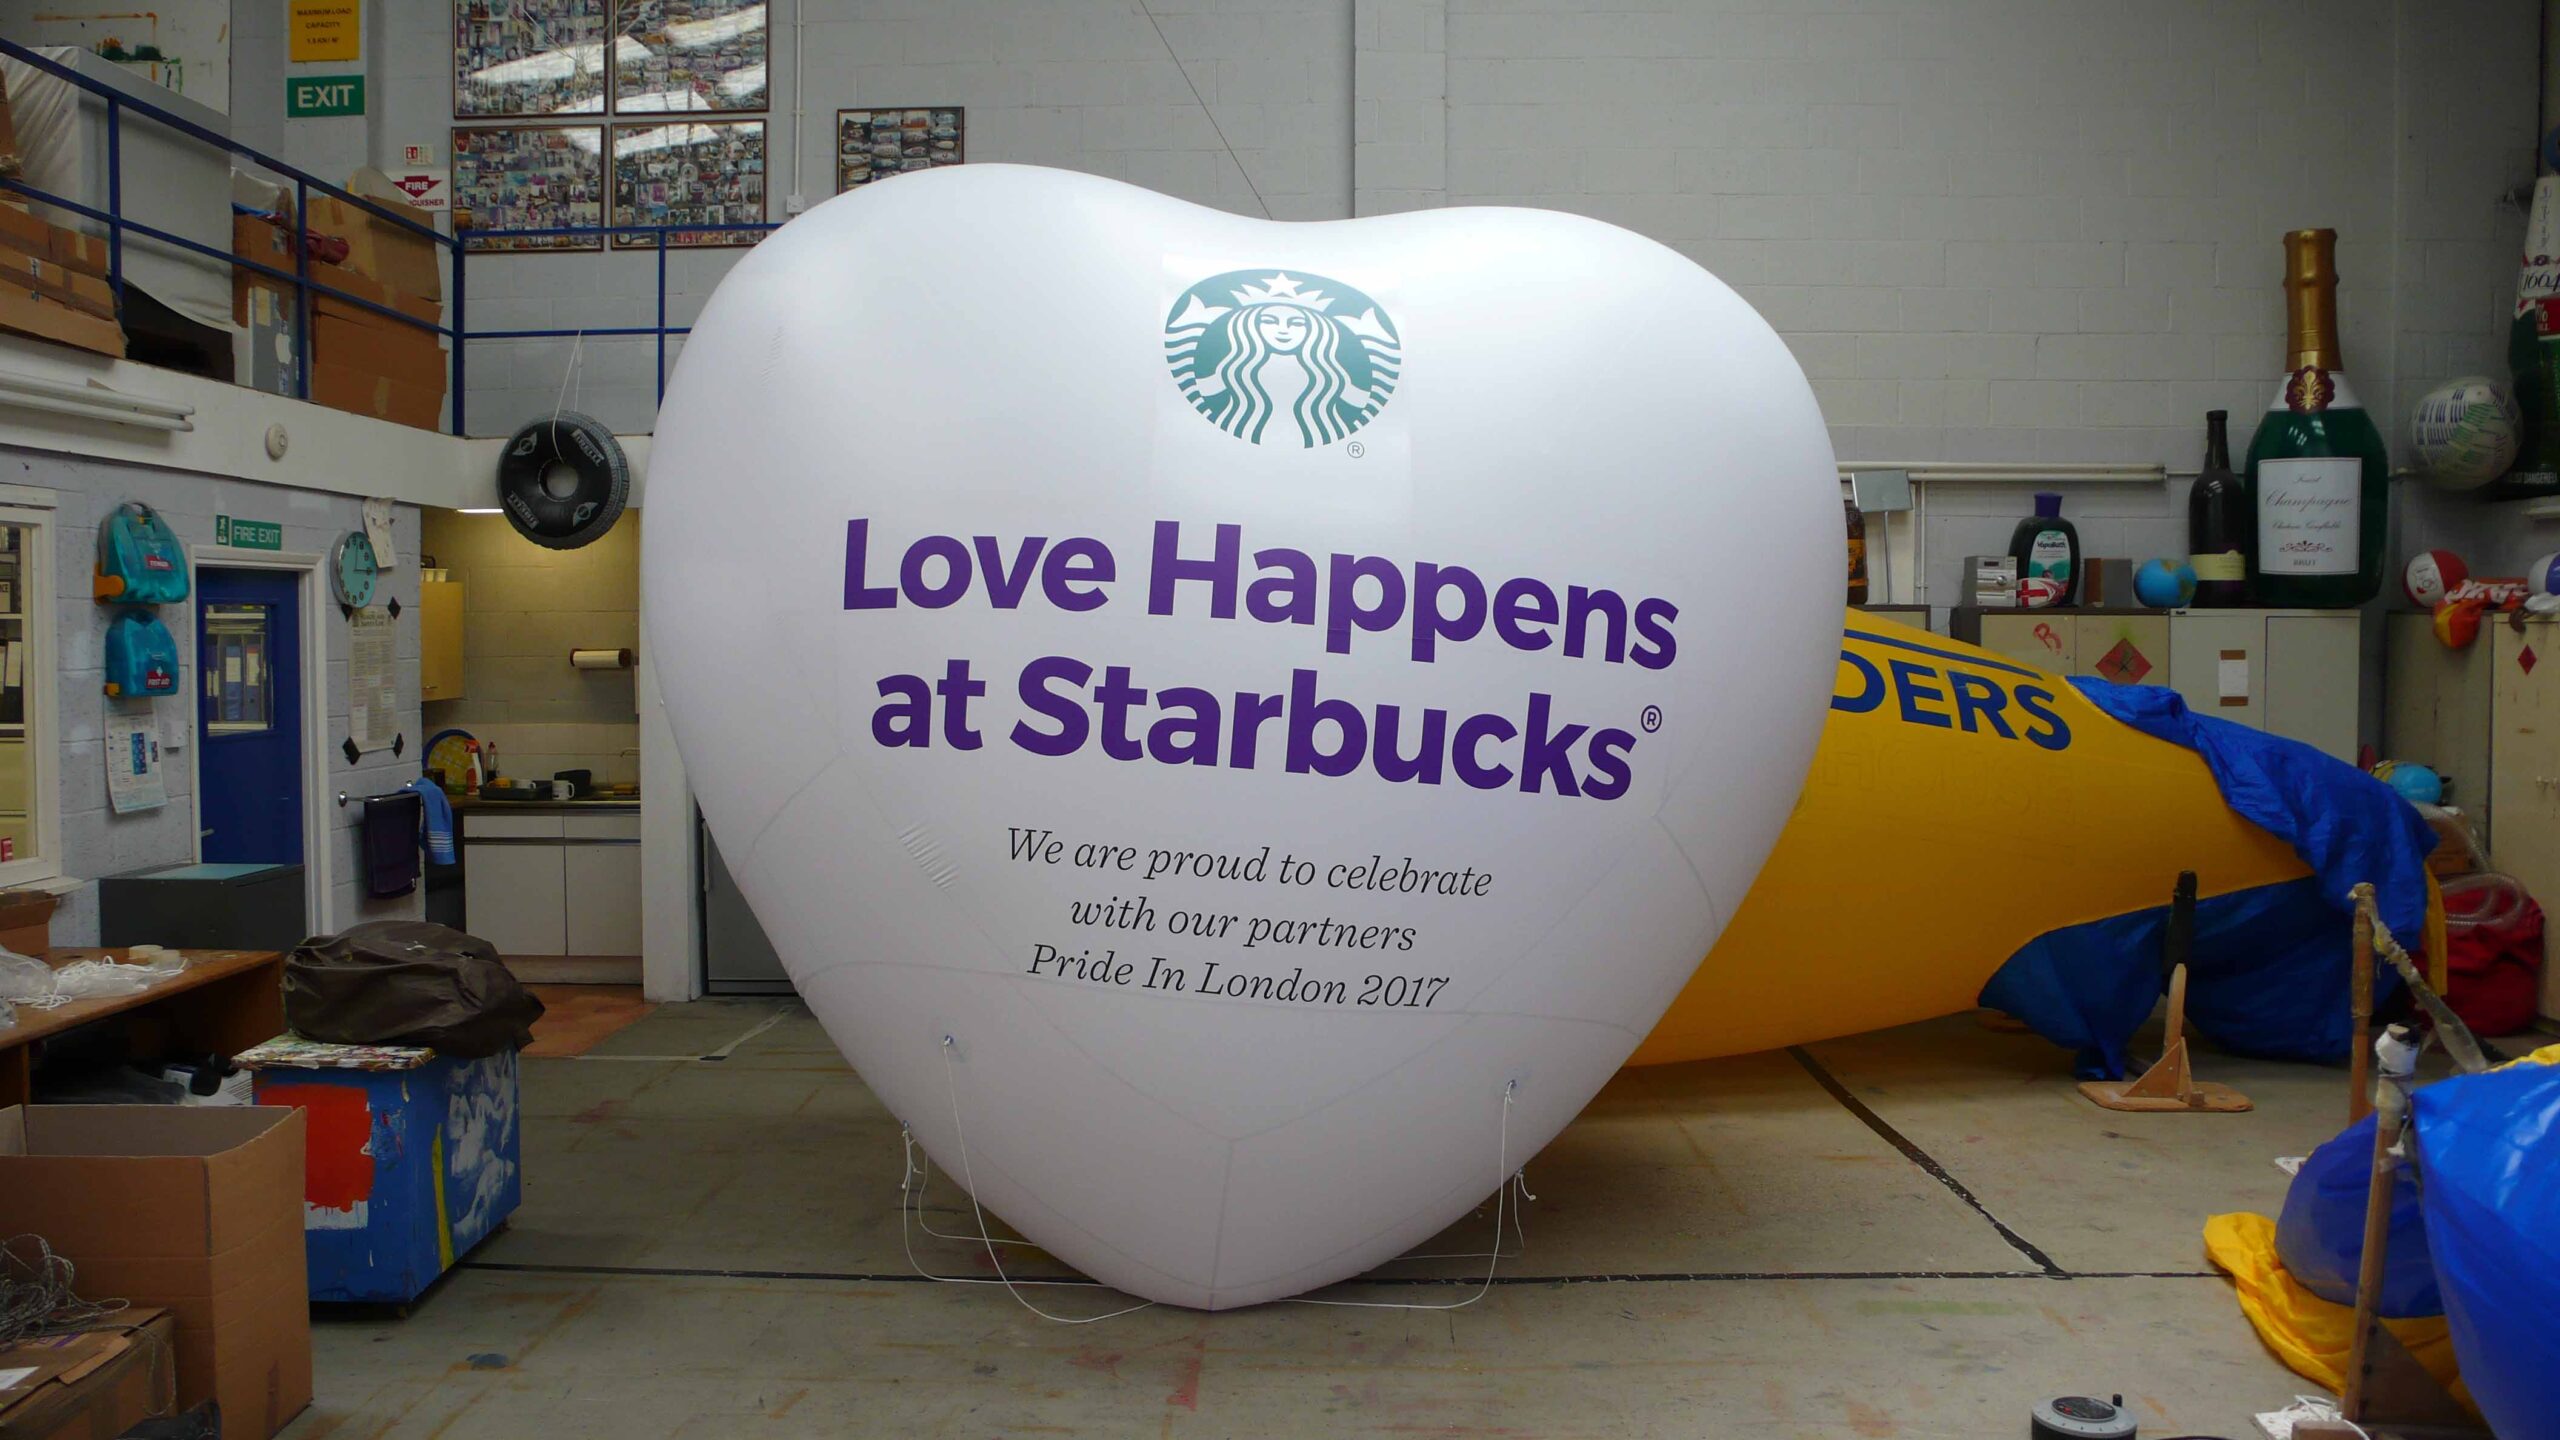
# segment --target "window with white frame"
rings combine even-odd
[[[41,492],[0,495],[0,887],[56,877],[62,871],[57,753],[59,739],[55,689],[56,655],[51,544],[53,514],[49,507],[25,502]]]

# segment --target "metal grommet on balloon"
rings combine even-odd
[[[576,412],[562,412],[520,428],[501,453],[497,476],[500,505],[515,530],[536,543],[554,549],[580,548],[602,537],[623,513],[630,489],[630,470],[626,455],[611,431],[596,419]]]

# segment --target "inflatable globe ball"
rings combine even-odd
[[[2443,603],[2449,593],[2468,578],[2467,565],[2453,552],[2438,549],[2420,552],[2409,560],[2404,568],[2403,579],[2404,595],[2418,608],[2430,610]]]
[[[2504,386],[2486,376],[2471,375],[2449,380],[2418,400],[2411,421],[2412,448],[2428,483],[2445,490],[2468,491],[2482,487],[2505,473],[2518,454],[2521,426],[2517,409]]]
[[[2411,762],[2391,762],[2381,777],[2400,795],[2414,804],[2432,805],[2441,803],[2444,795],[2444,783],[2440,775],[2428,766]]]
[[[2135,597],[2143,604],[2154,608],[2171,609],[2187,606],[2193,599],[2198,579],[2192,565],[2184,561],[2153,559],[2144,563],[2135,574]]]

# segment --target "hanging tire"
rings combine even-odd
[[[603,536],[623,514],[630,487],[629,465],[623,449],[609,429],[591,417],[573,412],[563,412],[522,427],[502,451],[496,479],[502,508],[517,532],[550,549],[580,548]]]

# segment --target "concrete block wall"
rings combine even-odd
[[[792,10],[773,12],[772,214],[796,186],[814,204],[832,192],[832,113],[846,105],[966,105],[970,160],[1066,165],[1247,213],[1319,219],[1449,204],[1517,203],[1579,211],[1635,228],[1693,256],[1751,300],[1785,336],[1817,388],[1843,458],[2197,464],[2205,409],[2230,409],[2243,444],[2282,364],[2278,235],[2305,224],[2338,228],[2348,370],[2397,447],[2408,403],[2435,381],[2466,370],[2498,371],[2521,214],[2499,196],[2532,177],[2540,10],[2534,0],[2142,0],[1915,0],[1885,7],[1814,0],[1147,0],[805,0],[804,96],[793,93]],[[466,389],[474,431],[499,434],[563,401],[632,431],[654,416],[655,342],[602,339],[474,344]],[[470,283],[474,327],[615,326],[653,322],[655,256],[627,253],[474,259]],[[446,6],[374,4],[375,158],[450,129]],[[2110,493],[2133,554],[2180,549],[2182,485]],[[670,317],[687,322],[737,253],[696,249],[669,256]],[[2515,527],[2413,495],[2410,531],[2504,534]],[[236,77],[275,27],[243,0]]]
[[[426,518],[425,549],[463,588],[466,671],[462,697],[427,703],[426,718],[434,728],[459,727],[497,746],[501,771],[520,778],[545,779],[564,769],[590,768],[599,783],[639,780],[639,725],[633,671],[577,671],[567,663],[570,650],[584,648],[636,649],[641,511],[631,511],[597,542],[574,550],[551,550],[521,538],[503,516],[434,512]]]
[[[48,453],[0,450],[0,481],[52,491],[55,628],[57,680],[62,856],[65,875],[83,880],[195,859],[198,824],[192,749],[166,753],[168,805],[131,815],[114,815],[107,801],[103,747],[108,703],[103,693],[103,642],[110,611],[90,599],[99,520],[125,500],[140,500],[160,511],[188,546],[213,544],[216,514],[281,524],[284,551],[325,555],[338,537],[361,525],[361,500]],[[408,740],[402,755],[373,750],[350,764],[337,747],[349,734],[349,628],[333,603],[325,601],[319,629],[327,649],[329,732],[304,738],[328,753],[328,790],[367,796],[400,787],[417,774],[417,748],[423,741],[418,691],[417,560],[420,515],[415,506],[398,506],[393,525],[400,564],[383,577],[383,594],[404,606],[397,627],[401,730]],[[357,829],[361,808],[323,805],[330,827],[332,887],[324,913],[325,929],[339,929],[367,918],[414,918],[421,913],[419,894],[378,901],[364,894]],[[195,705],[199,681],[194,642],[195,601],[160,608],[179,645],[181,684],[178,695],[151,702],[159,710]],[[52,927],[57,944],[94,944],[98,933],[95,885],[85,884],[63,898]]]

